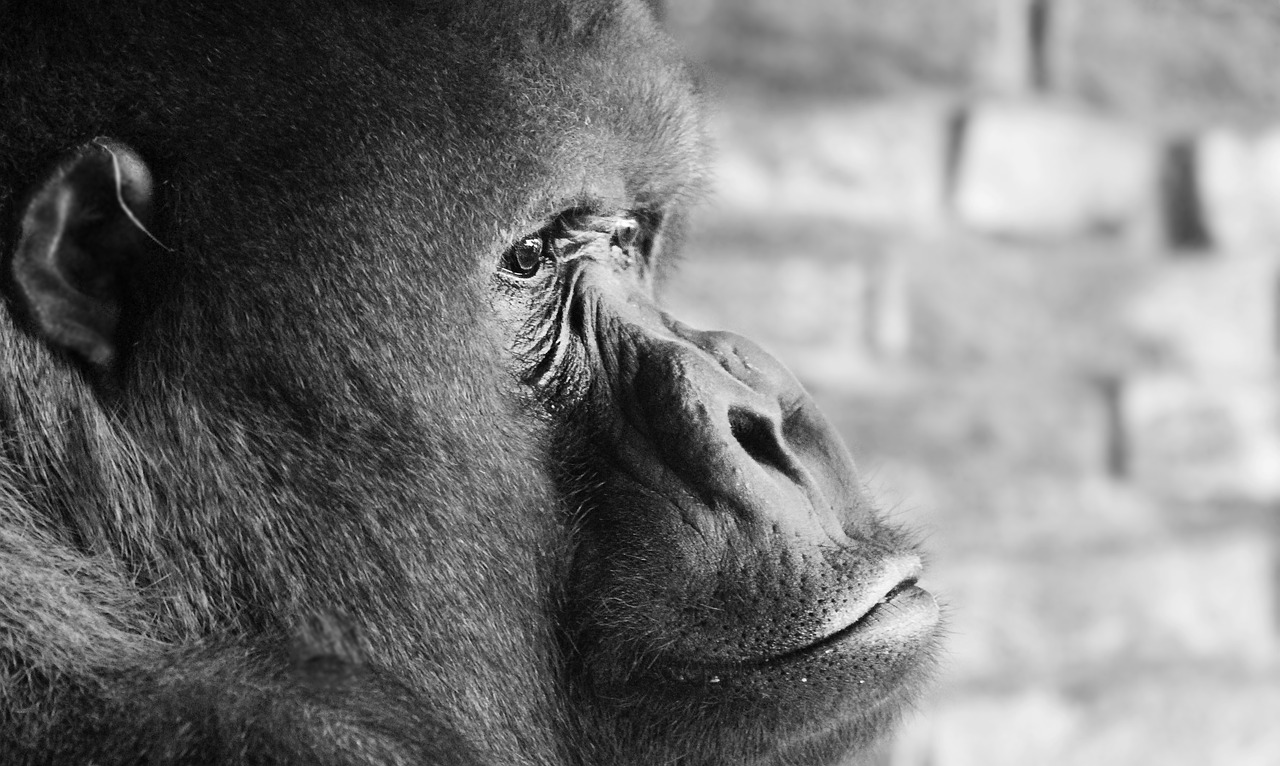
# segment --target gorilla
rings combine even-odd
[[[0,764],[496,764],[580,766],[845,762],[884,732],[929,676],[941,623],[910,536],[876,518],[845,446],[792,376],[759,347],[734,334],[693,329],[661,310],[655,297],[672,274],[688,214],[705,195],[707,158],[693,76],[639,0],[0,0],[0,205],[4,208],[0,372]]]

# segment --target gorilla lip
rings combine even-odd
[[[699,664],[696,672],[713,674],[718,677],[778,668],[836,654],[840,645],[849,642],[867,643],[887,639],[897,641],[931,631],[938,621],[938,608],[931,593],[917,584],[923,570],[919,557],[912,555],[892,558],[883,568],[876,587],[865,587],[866,598],[859,599],[847,609],[841,610],[812,641],[802,646],[774,655],[749,658],[732,663]]]
[[[844,624],[805,646],[769,661],[780,660],[810,654],[819,650],[826,650],[835,644],[859,634],[865,634],[879,626],[888,631],[900,627],[906,631],[914,630],[910,624],[901,626],[902,622],[916,622],[917,610],[908,607],[921,606],[937,610],[930,593],[917,585],[923,569],[920,559],[914,555],[890,560],[878,581],[878,586],[865,589],[868,594],[881,594],[871,603],[869,598],[862,600],[856,608],[845,613]],[[900,607],[902,611],[891,613],[890,606]],[[936,622],[936,616],[928,621]],[[848,620],[851,612],[854,616]]]
[[[852,622],[804,646],[777,656],[765,658],[749,665],[756,668],[768,668],[810,659],[835,652],[838,645],[848,641],[871,640],[873,633],[909,634],[917,632],[926,627],[931,628],[937,621],[937,607],[931,593],[918,586],[919,570],[898,580]]]

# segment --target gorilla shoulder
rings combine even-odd
[[[23,764],[477,763],[626,764],[838,763],[885,730],[925,676],[940,628],[934,599],[916,585],[921,560],[902,534],[879,520],[839,437],[785,367],[742,336],[693,329],[658,308],[655,286],[669,273],[687,214],[703,192],[704,143],[691,78],[643,5],[629,0],[320,3],[11,1],[0,34],[0,204],[4,209],[0,374],[0,762]]]

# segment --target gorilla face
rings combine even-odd
[[[671,278],[683,218],[701,186],[699,164],[687,151],[698,129],[681,91],[647,80],[658,72],[669,84],[672,69],[634,65],[647,56],[616,40],[592,51],[611,80],[589,80],[580,90],[607,96],[586,105],[582,122],[601,126],[607,147],[584,152],[604,159],[557,199],[550,196],[539,224],[529,226],[497,259],[491,287],[513,378],[552,432],[553,471],[569,523],[572,554],[566,617],[560,623],[579,723],[606,763],[743,763],[768,754],[820,764],[862,746],[884,728],[923,679],[938,635],[939,613],[932,596],[917,586],[922,561],[901,533],[882,524],[864,494],[848,450],[793,376],[775,359],[744,337],[690,328],[657,307],[655,285]],[[607,151],[626,146],[620,160]]]
[[[496,305],[509,339],[512,371],[555,427],[560,487],[570,507],[575,543],[566,641],[580,708],[616,750],[606,762],[652,763],[696,753],[707,762],[741,762],[778,746],[813,759],[869,740],[916,680],[936,636],[939,612],[931,596],[916,585],[922,562],[900,535],[876,522],[844,445],[788,370],[756,345],[732,333],[695,331],[655,306],[653,272],[660,267],[663,215],[604,200],[564,211],[505,251],[494,279]]]
[[[694,330],[659,309],[655,290],[673,274],[685,218],[706,187],[703,141],[690,77],[644,10],[629,2],[323,3],[78,3],[18,3],[0,33],[0,72],[16,106],[0,113],[0,201],[17,224],[4,242],[4,294],[13,320],[0,326],[0,758],[0,762],[309,763],[722,764],[838,761],[883,731],[926,672],[938,630],[937,606],[917,585],[921,561],[902,535],[876,520],[845,447],[792,376],[763,350],[735,334]]]

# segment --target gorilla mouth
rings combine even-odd
[[[880,599],[871,611],[873,611],[882,604],[892,600],[900,593],[906,589],[917,585],[918,579],[914,577],[910,577],[903,580]]]
[[[901,647],[928,643],[940,622],[940,610],[932,594],[918,585],[921,569],[918,559],[912,556],[891,563],[880,579],[880,586],[865,588],[867,597],[859,600],[834,623],[808,643],[777,654],[749,657],[737,661],[699,662],[692,666],[687,665],[678,677],[685,682],[700,678],[713,684],[727,681],[734,677],[748,677],[813,663],[841,663],[850,656],[864,654],[869,646]],[[879,594],[873,602],[871,594]]]
[[[892,638],[895,643],[900,643],[932,630],[939,620],[938,607],[931,593],[918,585],[918,575],[913,574],[902,579],[892,586],[882,596],[851,623],[807,645],[780,655],[765,658],[749,665],[754,669],[773,668],[836,653],[839,646],[848,643],[866,643],[882,641]]]
[[[929,607],[933,602],[932,594],[917,585],[918,580],[915,576],[904,579],[897,584],[851,625],[799,651],[806,652],[837,642],[856,633],[865,633],[877,628],[892,628],[896,625],[886,625],[887,622],[894,622],[916,616],[911,607]],[[906,629],[910,626],[899,626]]]

